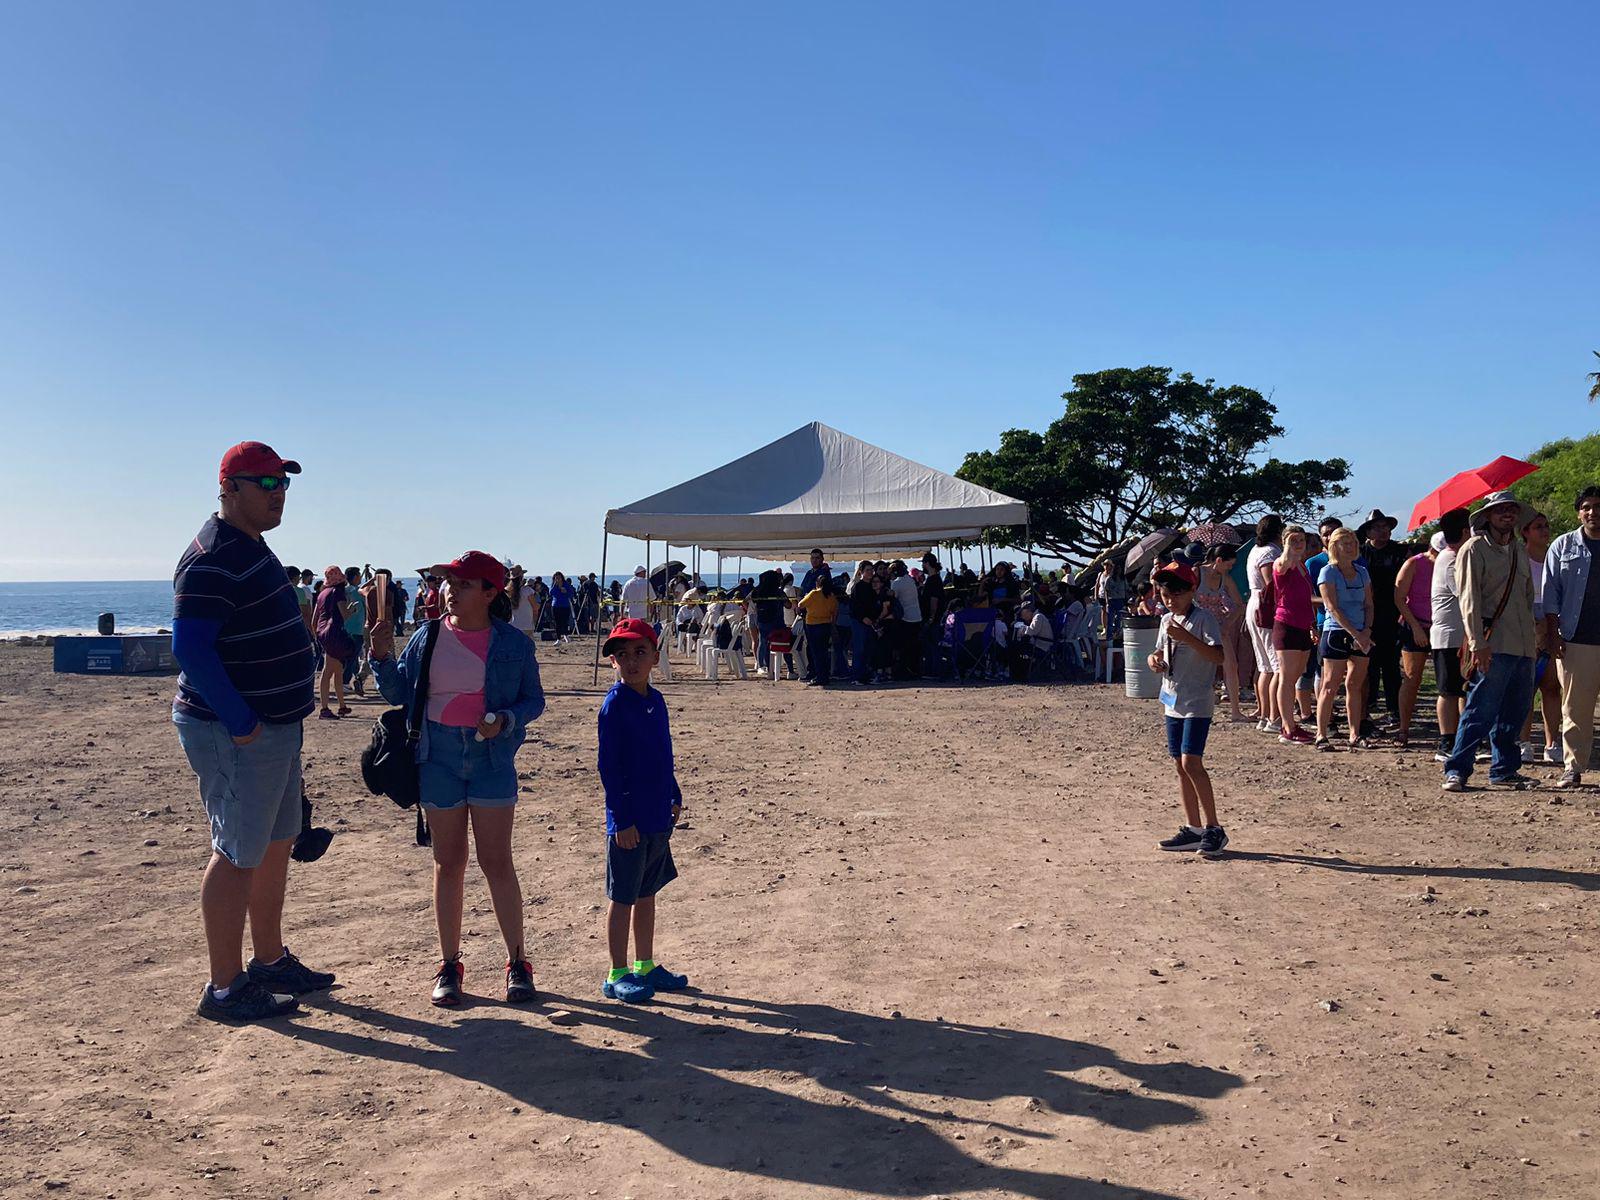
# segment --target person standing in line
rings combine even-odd
[[[1278,708],[1280,727],[1279,742],[1288,745],[1312,745],[1316,740],[1296,719],[1295,688],[1303,672],[1312,647],[1313,608],[1311,602],[1313,586],[1304,566],[1307,533],[1300,525],[1290,525],[1285,528],[1282,553],[1270,566],[1275,604],[1272,644],[1278,659]]]
[[[1397,608],[1401,622],[1400,637],[1403,676],[1400,698],[1399,727],[1396,741],[1400,748],[1408,747],[1410,729],[1425,667],[1431,652],[1431,636],[1432,614],[1431,599],[1435,562],[1444,545],[1443,537],[1436,534],[1424,551],[1407,559],[1397,575],[1394,589]]]
[[[1559,765],[1563,760],[1562,741],[1561,689],[1556,665],[1549,652],[1547,625],[1543,606],[1542,585],[1545,558],[1551,544],[1551,527],[1548,517],[1541,513],[1534,513],[1533,517],[1519,528],[1528,556],[1534,594],[1534,611],[1537,654],[1533,671],[1538,704],[1531,707],[1524,722],[1521,738],[1523,762],[1540,761]],[[1540,710],[1544,732],[1543,742],[1536,744],[1531,742],[1535,706]]]
[[[362,573],[360,568],[351,567],[344,570],[347,585],[345,595],[347,613],[344,624],[345,631],[353,646],[353,653],[345,660],[343,668],[343,685],[346,690],[353,690],[358,697],[364,695],[363,677],[365,672],[364,656],[367,620],[367,600],[361,583]]]
[[[1364,684],[1372,642],[1370,628],[1374,606],[1370,576],[1359,560],[1359,543],[1355,532],[1342,528],[1334,532],[1328,546],[1330,561],[1316,580],[1324,601],[1326,615],[1320,650],[1323,666],[1322,687],[1318,702],[1317,749],[1332,750],[1329,728],[1339,687],[1345,685],[1350,750],[1370,749],[1370,744],[1362,734],[1365,697]]]
[[[1223,674],[1226,699],[1230,706],[1230,721],[1241,722],[1248,719],[1240,708],[1241,686],[1238,635],[1244,614],[1245,604],[1231,575],[1237,556],[1237,546],[1222,544],[1210,548],[1198,573],[1198,584],[1195,590],[1194,603],[1212,614],[1217,620],[1221,630],[1224,655]]]
[[[290,853],[301,827],[303,721],[314,708],[312,641],[301,615],[296,585],[261,536],[281,524],[290,478],[302,469],[260,442],[243,442],[231,448],[221,460],[219,506],[181,557],[174,575],[173,653],[181,668],[171,716],[185,755],[195,773],[210,824],[212,853],[201,887],[200,901],[211,972],[198,1006],[201,1016],[232,1023],[282,1016],[298,1007],[294,996],[331,987],[335,976],[306,968],[282,942],[282,918]],[[245,965],[241,947],[247,919],[255,956]]]
[[[1370,735],[1376,728],[1371,715],[1375,710],[1380,689],[1390,719],[1398,723],[1402,674],[1400,660],[1400,618],[1395,602],[1395,584],[1399,571],[1411,553],[1408,547],[1392,539],[1399,520],[1374,509],[1356,531],[1361,543],[1361,559],[1371,579],[1374,599],[1373,623],[1371,627],[1372,647],[1367,678],[1365,710],[1369,726],[1361,732]]]
[[[900,606],[900,615],[895,629],[897,644],[897,674],[904,679],[921,678],[923,657],[922,653],[923,617],[917,583],[912,579],[904,560],[895,560],[890,567],[890,589]]]
[[[650,608],[651,590],[645,566],[640,565],[635,567],[632,577],[623,585],[620,595],[624,616],[630,619],[643,620],[650,620]]]
[[[808,674],[806,686],[827,686],[831,683],[833,626],[839,607],[831,577],[825,572],[817,576],[816,586],[802,597],[798,605],[798,610],[805,622],[806,658]]]
[[[1174,836],[1160,841],[1159,848],[1166,851],[1195,851],[1207,858],[1221,857],[1229,839],[1217,816],[1213,787],[1203,757],[1215,708],[1215,670],[1223,661],[1220,629],[1211,613],[1192,604],[1197,578],[1188,563],[1175,562],[1158,569],[1154,577],[1168,612],[1160,621],[1156,652],[1149,657],[1149,667],[1164,676],[1160,699],[1164,710],[1167,746],[1177,774],[1185,823]]]
[[[1466,637],[1456,586],[1455,564],[1458,553],[1470,531],[1470,515],[1465,508],[1457,508],[1443,514],[1434,541],[1442,544],[1435,562],[1430,599],[1433,621],[1430,631],[1430,644],[1438,693],[1436,708],[1441,744],[1435,755],[1435,762],[1445,763],[1453,751],[1465,690],[1460,651]]]
[[[1600,487],[1590,485],[1579,493],[1575,502],[1580,527],[1554,539],[1546,555],[1541,597],[1546,629],[1546,647],[1557,665],[1562,699],[1562,737],[1565,767],[1557,787],[1572,788],[1580,785],[1593,748],[1595,703],[1600,694],[1600,568]]]
[[[1254,547],[1249,552],[1246,565],[1249,594],[1246,612],[1246,623],[1250,632],[1256,667],[1255,689],[1257,700],[1257,730],[1277,733],[1276,655],[1271,643],[1271,620],[1263,625],[1258,615],[1268,566],[1281,555],[1284,520],[1277,514],[1268,514],[1258,521]]]
[[[1445,767],[1442,791],[1462,792],[1472,771],[1477,745],[1487,738],[1491,744],[1490,785],[1522,788],[1534,782],[1521,772],[1520,728],[1532,700],[1536,643],[1533,628],[1533,592],[1525,550],[1516,534],[1526,507],[1506,490],[1489,495],[1473,518],[1474,535],[1462,546],[1455,563],[1456,580],[1472,674],[1454,746]]]
[[[534,632],[537,613],[532,592],[527,582],[525,567],[519,564],[512,564],[509,569],[505,594],[511,609],[510,624],[525,635],[531,638]]]
[[[575,592],[563,572],[557,571],[552,574],[550,589],[550,605],[553,626],[558,642],[564,641],[570,638],[575,628],[573,617],[575,600]]]
[[[1312,600],[1315,622],[1313,631],[1314,645],[1308,658],[1306,668],[1297,685],[1297,701],[1303,715],[1314,724],[1316,717],[1317,695],[1320,689],[1321,660],[1319,650],[1326,614],[1320,590],[1316,585],[1322,570],[1330,561],[1326,546],[1335,531],[1344,527],[1340,518],[1324,516],[1318,527],[1318,545],[1305,562],[1308,575],[1313,584]],[[1330,734],[1337,730],[1337,713],[1330,720]]]
[[[434,860],[433,901],[442,962],[432,981],[431,1003],[444,1008],[461,1004],[463,976],[460,952],[469,825],[507,951],[504,997],[508,1003],[525,1003],[537,998],[531,968],[524,952],[523,895],[511,851],[518,786],[515,757],[526,737],[527,726],[542,714],[545,704],[533,641],[507,622],[490,616],[491,607],[505,586],[504,564],[485,552],[470,551],[432,571],[443,579],[443,617],[415,633],[397,660],[389,631],[374,629],[372,667],[384,699],[408,709],[422,730],[414,749],[421,806],[427,811]],[[431,636],[433,643],[423,695],[419,697],[418,685]]]
[[[782,576],[778,571],[770,569],[760,573],[755,587],[750,596],[753,605],[756,630],[756,677],[767,677],[769,673],[772,635],[784,626],[786,601],[782,584]]]
[[[801,595],[807,594],[816,588],[818,578],[825,575],[831,580],[833,576],[831,569],[822,550],[818,548],[813,548],[809,555],[810,567],[804,574],[800,586]]]

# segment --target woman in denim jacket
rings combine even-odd
[[[522,892],[511,854],[511,838],[518,787],[514,756],[526,737],[526,725],[542,713],[545,703],[532,641],[510,623],[490,617],[488,607],[506,584],[503,564],[486,553],[474,551],[432,569],[445,579],[441,593],[443,610],[431,659],[420,740],[415,749],[421,802],[428,813],[434,859],[434,906],[442,959],[430,997],[435,1005],[456,1006],[461,1000],[460,940],[469,821],[507,951],[506,1001],[527,1003],[536,997],[531,968],[524,955]],[[393,656],[393,633],[374,629],[371,667],[386,700],[411,708],[431,622],[418,629],[397,661]]]

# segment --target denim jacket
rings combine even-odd
[[[1576,632],[1586,593],[1587,583],[1593,560],[1585,542],[1582,530],[1578,529],[1561,535],[1553,541],[1546,555],[1541,598],[1541,605],[1545,615],[1558,615],[1562,639],[1570,639]]]
[[[510,763],[526,737],[526,725],[541,715],[546,705],[532,640],[504,620],[493,619],[485,676],[485,708],[499,714],[506,727],[497,736],[487,741],[493,763]],[[371,663],[381,693],[390,703],[405,706],[409,711],[415,699],[415,682],[420,671],[428,624],[419,627],[399,656]],[[423,720],[415,757],[417,762],[427,761],[429,752],[428,722]]]

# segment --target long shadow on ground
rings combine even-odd
[[[1539,883],[1568,886],[1584,890],[1600,890],[1600,873],[1533,867],[1491,867],[1378,864],[1354,862],[1341,858],[1270,852],[1229,851],[1227,857],[1234,860],[1309,866],[1344,872],[1405,877],[1456,879],[1468,879],[1492,882]]]
[[[1238,1075],[1185,1063],[1134,1063],[1101,1046],[1037,1033],[944,1022],[880,1017],[817,1004],[775,1004],[691,993],[653,1006],[626,1007],[548,995],[545,1001],[581,1012],[584,1024],[642,1039],[636,1050],[589,1046],[562,1029],[508,1017],[460,1019],[446,1026],[329,999],[314,1002],[319,1009],[370,1027],[372,1033],[348,1033],[301,1023],[280,1028],[286,1036],[343,1053],[384,1059],[489,1085],[523,1105],[588,1122],[636,1129],[677,1155],[705,1166],[889,1197],[985,1189],[1048,1199],[1175,1200],[1165,1193],[1004,1165],[1018,1141],[1053,1137],[1018,1124],[960,1118],[939,1108],[943,1099],[986,1102],[1018,1096],[1015,1116],[1025,1123],[1029,1103],[1136,1132],[1196,1120],[1200,1114],[1182,1098],[1215,1098],[1240,1085]],[[814,1098],[718,1073],[774,1071],[785,1084],[829,1089]],[[1099,1086],[1060,1073],[1108,1067],[1135,1082],[1131,1090]],[[970,1155],[921,1122],[925,1119],[969,1126]]]

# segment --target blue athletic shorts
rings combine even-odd
[[[428,721],[428,759],[418,765],[419,790],[423,806],[430,809],[450,809],[465,804],[475,807],[509,807],[517,802],[518,788],[514,759],[498,765],[491,758],[490,741],[476,741],[475,728],[448,726]]]
[[[172,718],[188,761],[199,780],[201,794],[210,823],[212,847],[237,868],[259,867],[269,844],[295,838],[301,829],[301,751],[303,735],[302,723],[262,724],[258,737],[246,746],[237,746],[221,721],[208,721],[175,711]]]
[[[1212,724],[1212,718],[1166,716],[1165,721],[1169,754],[1175,759],[1184,756],[1203,757],[1210,728]]]
[[[640,834],[638,845],[629,851],[618,846],[614,835],[607,837],[606,894],[611,901],[629,906],[640,899],[655,895],[660,889],[678,876],[670,849],[670,832]]]

